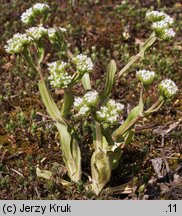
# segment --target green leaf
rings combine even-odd
[[[39,41],[37,42],[38,50],[38,64],[39,66],[42,61],[44,57],[45,51],[44,46],[42,42],[43,41]]]
[[[92,178],[92,182],[91,187],[93,191],[94,191],[97,196],[103,188],[108,182],[109,181],[111,176],[111,172],[110,163],[108,158],[106,154],[106,153],[101,150],[97,149],[93,154],[91,160],[91,164]]]
[[[142,94],[142,90],[141,93],[140,98],[139,105],[133,108],[130,112],[127,118],[124,122],[119,128],[114,131],[112,135],[115,140],[116,140],[120,137],[132,127],[138,120],[142,115],[143,117],[143,105]]]
[[[140,52],[139,52],[142,57],[143,58],[144,58],[144,54],[147,49],[151,46],[152,46],[155,41],[156,41],[157,37],[156,38],[155,33],[153,33],[150,37],[142,46]]]
[[[39,91],[42,99],[47,111],[52,119],[55,121],[61,122],[62,124],[66,125],[66,123],[62,117],[61,113],[58,108],[54,101],[53,100],[46,86],[45,81],[41,80],[39,82]]]
[[[59,134],[62,152],[64,161],[68,170],[69,177],[70,177],[72,181],[78,182],[81,178],[81,156],[80,149],[76,140],[74,137],[74,136],[69,130],[67,125],[64,125],[58,122],[56,124]]]
[[[114,60],[111,60],[107,68],[107,74],[105,86],[104,90],[101,95],[101,100],[106,100],[109,96],[111,92],[114,82],[114,80],[116,72],[117,69],[116,64]]]
[[[133,127],[132,128],[123,134],[122,137],[124,138],[124,142],[126,146],[127,145],[133,140],[135,133],[135,131]]]
[[[121,154],[122,152],[120,147],[115,148],[113,151],[111,151],[107,152],[108,158],[109,156],[110,165],[112,170],[116,169],[118,167],[119,161],[121,157]]]
[[[65,90],[64,93],[63,101],[62,105],[61,114],[63,117],[66,117],[70,112],[71,107],[73,103],[74,98],[73,97],[73,93],[69,90]]]
[[[83,75],[82,79],[82,83],[85,90],[91,90],[91,86],[89,73],[87,73]]]
[[[40,177],[44,178],[48,180],[52,177],[52,172],[47,170],[42,170],[37,167],[36,169],[36,173],[38,177]]]
[[[102,138],[102,143],[103,149],[101,149],[105,152],[106,152],[107,157],[108,157],[111,169],[111,170],[115,170],[113,169],[117,168],[119,161],[121,157],[121,148],[117,146],[114,142],[110,143],[109,144],[107,140],[104,135]]]

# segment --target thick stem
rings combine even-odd
[[[147,41],[146,39],[146,41],[143,45],[141,49],[137,55],[133,56],[129,62],[124,66],[119,73],[119,77],[123,75],[134,63],[142,57],[143,57],[144,53],[146,50],[148,48],[155,42],[157,38],[156,37],[154,33],[153,32]]]
[[[101,149],[102,149],[102,134],[100,124],[97,122],[95,122],[96,127],[95,131],[96,129],[96,144],[95,148],[96,150]]]
[[[69,89],[65,89],[64,91],[64,95],[63,100],[61,112],[62,117],[65,118],[70,112],[71,107],[73,103],[73,94],[71,90]]]
[[[119,72],[119,77],[123,75],[130,67],[130,66],[136,62],[136,61],[140,59],[141,55],[138,53],[137,55],[132,57],[131,60],[127,63],[128,64],[123,67],[125,68],[121,68],[123,69]]]

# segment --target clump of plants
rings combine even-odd
[[[7,41],[5,48],[7,52],[14,55],[18,55],[25,59],[29,67],[38,73],[40,79],[38,83],[40,95],[48,113],[56,125],[59,135],[63,159],[67,169],[70,180],[78,183],[82,179],[81,157],[81,153],[79,145],[82,141],[79,137],[76,129],[70,120],[70,115],[74,115],[74,118],[87,120],[88,119],[92,121],[92,127],[93,153],[90,161],[91,169],[91,182],[88,187],[98,195],[109,181],[113,170],[117,168],[121,155],[121,145],[128,145],[132,140],[135,134],[135,124],[141,119],[154,112],[158,111],[164,102],[171,99],[176,93],[178,89],[174,82],[167,78],[158,84],[159,93],[158,100],[146,110],[144,108],[145,97],[143,92],[148,90],[149,86],[152,85],[156,75],[154,71],[150,71],[146,69],[142,69],[136,72],[136,77],[140,85],[140,96],[138,105],[129,112],[127,118],[120,122],[122,115],[125,108],[123,104],[113,99],[111,93],[115,80],[120,78],[140,58],[144,58],[145,52],[157,40],[169,40],[174,38],[175,33],[172,29],[173,19],[165,13],[156,11],[147,12],[146,16],[146,20],[151,22],[153,32],[142,46],[138,54],[132,57],[128,63],[118,73],[115,61],[111,60],[107,68],[106,79],[104,90],[99,94],[96,89],[92,89],[89,75],[94,68],[94,64],[91,58],[83,54],[74,54],[69,51],[66,39],[66,29],[61,27],[46,27],[46,21],[50,12],[50,7],[46,4],[37,3],[21,15],[22,22],[26,25],[35,25],[26,30],[25,33],[16,33],[11,39]],[[45,44],[48,40],[56,52],[62,53],[61,58],[53,62],[48,63],[45,76],[44,77],[42,62],[46,53]],[[64,95],[61,108],[58,107],[50,93],[47,82],[54,88],[64,90]],[[81,82],[85,91],[85,95],[78,97],[74,97],[74,87]],[[48,178],[51,176],[51,172],[37,169],[38,176],[42,176]]]

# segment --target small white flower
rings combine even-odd
[[[77,115],[78,116],[84,116],[88,115],[90,108],[86,105],[85,105],[81,107]]]
[[[76,109],[80,109],[80,108],[83,104],[83,98],[79,97],[77,97],[74,99],[74,103],[73,104]]]
[[[158,22],[154,22],[152,25],[152,28],[155,30],[160,31],[167,28],[171,27],[171,25],[172,25],[174,21],[173,18],[172,18],[168,16],[166,16],[165,19],[162,20]]]
[[[155,77],[155,72],[147,70],[140,70],[136,72],[136,75],[140,81],[146,85],[150,85],[153,81]]]
[[[21,21],[25,24],[27,24],[31,22],[34,16],[33,14],[33,10],[34,9],[30,8],[28,9],[23,13],[22,13],[21,17]]]
[[[98,92],[94,90],[95,91],[90,91],[85,94],[84,96],[84,100],[88,106],[95,106],[97,104],[98,100]]]
[[[50,39],[54,39],[56,35],[56,29],[54,28],[50,28],[46,31],[48,31],[48,36]]]
[[[113,125],[111,124],[116,124],[118,122],[119,116],[122,112],[124,107],[124,105],[117,102],[112,99],[110,99],[106,104],[106,105],[101,107],[99,111],[96,112],[98,120],[101,120],[99,121],[103,122]]]
[[[38,10],[40,12],[44,12],[50,9],[49,5],[48,5],[44,3],[37,3],[35,4],[34,4],[32,8],[33,8],[33,10],[37,12]]]
[[[150,11],[152,12],[147,12],[146,15],[146,19],[149,21],[154,22],[159,21],[165,18],[166,14],[162,12],[156,11]]]
[[[174,19],[170,17],[170,16],[162,12],[154,11],[150,12],[147,12],[146,15],[146,19],[152,22],[152,28],[155,32],[158,38],[163,39],[170,39],[174,37],[175,36],[175,32],[171,29],[172,24],[174,23]]]
[[[166,40],[171,39],[175,37],[175,33],[173,29],[171,28],[167,29],[164,29],[161,35],[160,34],[160,38]]]
[[[124,105],[119,103],[112,99],[111,99],[107,102],[106,106],[113,112],[116,111],[118,113],[122,112],[124,108]]]
[[[78,72],[83,73],[90,72],[93,68],[93,64],[91,58],[90,58],[85,55],[81,54],[79,55],[78,55],[73,58],[73,62],[76,64],[76,69],[77,67]]]
[[[33,5],[34,6],[28,9],[24,12],[23,12],[21,16],[21,20],[24,24],[28,24],[32,22],[37,14],[38,13],[42,13],[42,14],[47,12],[51,9],[50,8],[47,4],[43,3],[35,3],[37,4]]]
[[[170,79],[166,79],[164,80],[159,84],[159,88],[160,92],[164,97],[169,98],[170,98],[175,95],[178,90],[178,88],[175,83],[171,80]]]
[[[5,48],[7,52],[12,54],[14,53],[18,53],[22,51],[24,47],[24,45],[28,44],[30,43],[32,39],[25,34],[22,34],[18,33],[14,35],[13,38],[12,38],[7,41],[7,45],[5,45]]]
[[[66,72],[66,68],[68,67],[68,64],[64,62],[61,62],[58,61],[54,62],[48,64],[48,69],[50,74],[48,78],[50,81],[50,83],[53,87],[58,88],[64,88],[68,87],[68,86],[71,82],[72,81],[72,77]]]
[[[113,123],[117,122],[118,118],[118,116],[117,115],[114,115],[109,117],[108,118],[107,120],[111,123]]]
[[[35,40],[38,40],[43,37],[47,35],[47,29],[43,28],[45,27],[39,26],[41,27],[32,27],[26,30],[27,35],[31,37]]]

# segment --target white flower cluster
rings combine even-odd
[[[162,12],[156,11],[148,11],[146,14],[146,20],[150,21],[151,22],[155,22],[160,21],[165,18],[166,14]]]
[[[84,116],[88,115],[91,108],[91,107],[96,106],[97,102],[98,104],[99,95],[98,97],[98,92],[94,90],[95,91],[90,91],[85,94],[84,97],[78,97],[74,99],[74,104],[73,104],[75,108],[78,112],[77,116]]]
[[[37,4],[33,5],[34,6],[30,8],[25,11],[21,16],[21,21],[26,24],[27,24],[31,23],[34,19],[34,17],[38,14],[42,14],[47,13],[50,9],[50,8],[47,4],[43,3],[35,3]]]
[[[53,87],[58,88],[65,88],[71,83],[72,79],[72,78],[66,71],[67,66],[68,68],[68,64],[64,62],[55,61],[55,62],[50,63],[48,64],[49,68],[48,69],[50,73],[50,76],[48,78],[50,81],[50,83]]]
[[[26,30],[27,35],[31,37],[36,41],[43,37],[47,35],[47,29],[41,26],[39,27],[32,27]]]
[[[172,18],[168,15],[162,12],[157,11],[153,11],[151,12],[147,12],[146,14],[146,18],[147,20],[152,22],[152,28],[156,33],[159,38],[164,39],[164,40],[173,38],[175,35],[175,33],[171,27],[174,22],[173,18]]]
[[[49,28],[48,31],[48,36],[50,39],[54,39],[56,35],[56,31],[57,32],[55,28]]]
[[[107,102],[106,106],[102,106],[100,110],[101,111],[97,111],[97,117],[101,122],[110,123],[108,124],[113,124],[117,123],[119,116],[122,112],[124,108],[124,105],[114,101],[114,99],[113,101],[112,99]]]
[[[155,77],[155,72],[147,70],[140,70],[136,72],[136,75],[139,80],[145,85],[150,85],[153,81]]]
[[[14,35],[13,38],[12,38],[8,40],[6,46],[5,44],[5,48],[6,52],[12,54],[19,53],[23,50],[24,46],[25,45],[29,44],[31,42],[32,38],[28,37],[26,34],[22,34],[18,33]]]
[[[160,31],[167,28],[171,27],[174,21],[173,18],[172,18],[167,15],[166,16],[163,20],[156,22],[155,21],[152,25],[152,28],[155,30]]]
[[[86,55],[80,54],[78,55],[73,58],[73,62],[76,64],[76,68],[79,73],[83,74],[89,72],[93,69],[93,63],[91,59],[92,58],[87,57]]]
[[[22,34],[18,33],[14,35],[11,39],[7,41],[7,45],[5,45],[5,48],[7,52],[12,54],[14,53],[18,53],[22,51],[25,44],[27,44],[27,45],[34,41],[38,41],[39,40],[43,37],[48,36],[50,40],[54,38],[55,38],[56,34],[56,30],[55,28],[51,28],[47,29],[42,26],[38,26],[40,27],[32,27],[26,30],[26,33]],[[58,28],[63,32],[65,32],[67,30],[64,28]]]
[[[57,32],[56,28],[51,28],[47,29],[48,36],[51,42],[54,42],[57,38]],[[68,31],[64,28],[59,27],[58,31],[59,29],[61,32],[65,32]]]
[[[178,90],[178,88],[175,83],[171,80],[170,79],[166,79],[164,80],[159,84],[159,88],[160,92],[164,97],[169,99],[170,98],[175,95]]]
[[[169,29],[164,29],[162,35],[160,36],[162,40],[163,38],[165,40],[166,39],[170,39],[175,37],[175,33],[173,29],[171,28],[167,28]]]
[[[85,94],[83,98],[83,99],[86,103],[88,106],[95,106],[97,104],[98,100],[98,92],[94,90],[95,91],[90,91]]]

